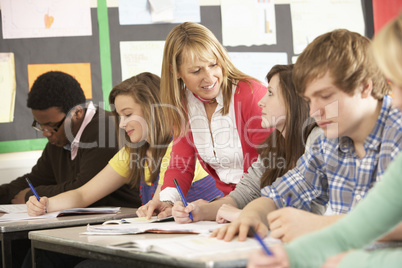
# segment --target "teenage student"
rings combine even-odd
[[[383,267],[392,268],[401,267],[402,261],[402,250],[399,248],[370,251],[361,250],[364,246],[374,241],[397,225],[402,219],[402,176],[402,155],[399,154],[387,170],[382,181],[378,183],[362,202],[350,213],[337,223],[327,228],[302,237],[293,241],[284,248],[280,246],[272,248],[273,256],[269,257],[260,252],[253,253],[249,261],[248,267],[362,267]],[[402,110],[402,14],[383,28],[374,39],[372,46],[378,65],[390,81],[394,96],[393,105]],[[399,228],[401,234],[402,229]]]
[[[113,133],[114,126],[111,113],[98,108],[91,102],[86,103],[85,95],[78,81],[69,74],[57,71],[51,71],[41,75],[35,80],[28,95],[27,105],[31,110],[33,117],[32,127],[48,139],[45,149],[30,173],[24,175],[6,184],[0,185],[0,203],[5,204],[11,203],[16,204],[24,204],[32,194],[25,179],[28,178],[40,196],[53,196],[66,191],[78,188],[83,185],[98,173],[102,169],[118,150],[118,143],[116,137],[110,137],[108,133]],[[137,207],[141,205],[137,190],[123,186],[95,203],[94,206],[114,206]]]
[[[292,73],[293,65],[276,65],[267,73],[268,88],[266,93],[262,99],[258,103],[262,111],[262,128],[276,128],[273,132],[264,142],[266,146],[260,154],[258,160],[254,162],[237,185],[235,189],[226,196],[213,202],[199,205],[195,203],[191,203],[185,208],[181,202],[175,202],[172,214],[175,218],[175,222],[184,223],[192,222],[188,213],[192,213],[193,221],[210,220],[216,220],[219,222],[231,221],[235,219],[245,205],[255,199],[261,196],[260,190],[267,185],[271,185],[277,178],[283,175],[289,170],[295,166],[298,159],[305,151],[305,144],[311,143],[312,137],[321,134],[320,130],[314,123],[309,125],[309,108],[308,104],[302,97],[298,95],[292,81]],[[322,210],[314,212],[322,214],[325,209],[321,206],[315,207]]]
[[[139,195],[143,204],[145,204],[154,197],[158,198],[160,185],[158,182],[162,180],[170,159],[172,136],[172,129],[169,125],[163,108],[160,104],[160,78],[150,73],[142,73],[124,81],[113,88],[109,97],[109,102],[116,108],[113,112],[121,130],[121,143],[125,145],[109,162],[103,170],[81,187],[58,195],[51,198],[41,197],[40,202],[32,195],[27,203],[29,215],[40,215],[44,213],[46,208],[48,212],[56,211],[68,208],[88,206],[123,185],[128,184],[133,188],[139,189]],[[208,200],[217,196],[223,196],[222,192],[215,187],[214,180],[199,165],[190,194],[194,200],[203,198]],[[172,211],[161,208],[162,216],[170,216]]]
[[[231,61],[225,49],[219,42],[210,30],[199,24],[190,22],[186,22],[177,26],[168,34],[165,45],[162,65],[161,82],[162,101],[168,108],[168,118],[173,122],[175,135],[174,144],[172,150],[172,159],[165,174],[165,178],[160,195],[161,200],[157,200],[148,207],[147,216],[155,209],[166,204],[170,206],[180,199],[172,179],[176,178],[185,196],[190,188],[197,158],[204,168],[215,180],[216,185],[226,195],[234,189],[244,173],[258,157],[257,148],[266,138],[273,129],[262,129],[261,124],[261,111],[258,106],[258,102],[266,92],[266,87],[251,77],[238,70]]]
[[[231,240],[238,232],[240,241],[245,239],[251,225],[264,236],[268,233],[268,224],[272,236],[287,242],[303,234],[320,229],[335,222],[362,200],[373,185],[383,177],[385,170],[398,153],[402,142],[402,128],[398,123],[402,118],[401,111],[391,107],[391,99],[388,95],[389,85],[369,54],[370,40],[356,33],[340,29],[319,36],[301,53],[294,67],[293,80],[296,88],[310,104],[310,114],[324,131],[324,135],[319,136],[308,151],[299,160],[297,166],[275,181],[271,186],[267,186],[261,190],[262,197],[250,202],[242,211],[239,217],[228,225],[214,231],[213,235],[220,239]],[[310,213],[312,200],[324,204],[328,204],[335,215],[325,216]],[[289,195],[293,195],[289,207],[277,211],[284,206],[284,201]]]

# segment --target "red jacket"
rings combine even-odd
[[[234,102],[229,105],[235,105],[235,117],[237,129],[242,146],[244,165],[243,165],[245,173],[253,162],[257,160],[258,156],[256,147],[263,142],[272,131],[272,129],[263,129],[261,126],[261,109],[258,105],[259,100],[265,95],[267,90],[265,86],[254,80],[250,80],[252,87],[245,82],[239,81],[234,96]],[[183,193],[186,196],[193,180],[196,160],[196,156],[203,167],[215,180],[216,186],[226,195],[236,187],[236,184],[227,184],[221,181],[216,173],[217,172],[201,159],[194,144],[191,130],[190,129],[184,137],[179,137],[173,140],[173,144],[170,163],[164,177],[164,182],[162,190],[168,187],[175,187],[173,180],[176,177]]]

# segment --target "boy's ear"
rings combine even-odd
[[[366,98],[372,95],[371,94],[371,93],[373,89],[373,84],[372,80],[370,80],[363,86],[362,93],[362,98]]]
[[[83,108],[79,105],[75,106],[77,107],[74,107],[72,114],[72,118],[76,119],[80,119],[84,117],[85,116],[85,112]]]

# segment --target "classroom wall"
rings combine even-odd
[[[154,32],[155,28],[160,29],[163,36],[175,25],[170,24],[130,26],[118,26],[118,0],[107,0],[107,4],[109,8],[109,16],[111,51],[113,71],[113,84],[117,84],[121,79],[120,60],[118,47],[120,41],[126,40],[129,35],[129,40],[153,40],[144,34]],[[293,55],[289,1],[290,0],[276,0],[276,12],[282,16],[277,16],[277,27],[278,36],[277,45],[267,46],[257,46],[247,47],[243,46],[227,48],[229,52],[245,52],[249,51],[260,52],[288,52],[289,62]],[[0,184],[8,182],[17,177],[29,172],[40,156],[41,150],[29,151],[5,153],[0,153]],[[19,102],[20,107],[24,110],[21,118],[16,118],[17,122],[14,124],[0,126],[0,141],[7,141],[18,136],[17,139],[31,139],[42,138],[41,133],[32,132],[30,126],[32,121],[32,117],[29,110],[25,108],[26,94],[28,92],[23,92],[21,96],[16,98],[16,102]],[[47,38],[35,40],[9,40],[0,44],[0,48],[6,44],[3,52],[10,52],[8,47],[10,47],[21,50],[33,49],[35,52],[35,46],[39,47],[48,44],[52,47],[58,48],[54,52],[59,58],[55,62],[80,62],[71,58],[73,54],[76,57],[80,57],[77,53],[65,51],[59,47],[60,40],[65,40],[58,38]],[[220,26],[220,0],[200,0],[201,10],[201,23],[211,29],[220,41],[222,41],[222,34]],[[27,88],[26,81],[26,64],[38,63],[42,63],[40,54],[29,53],[29,55],[23,56],[30,59],[20,63],[16,63],[16,67],[21,69],[17,72],[25,79],[21,85],[21,81],[17,81],[17,88]],[[361,0],[365,14],[366,24],[366,36],[371,37],[373,32],[372,11],[371,0]],[[80,40],[84,40],[80,45],[89,46],[84,42],[96,42],[98,39],[98,27],[96,17],[96,12],[97,0],[91,0],[93,28],[94,37],[81,37]],[[94,88],[101,88],[101,79],[99,73],[99,63],[98,58],[93,62],[91,62],[91,70],[96,69],[92,78]],[[99,57],[99,47],[92,47],[91,51],[84,51],[80,54],[88,54],[93,53],[94,57]],[[102,94],[98,92],[94,92],[94,101],[98,101],[102,100]],[[137,35],[132,35],[134,28]],[[45,53],[53,53],[47,49]],[[22,64],[19,68],[17,64]],[[21,130],[20,126],[25,126]],[[88,61],[86,58],[82,61]]]

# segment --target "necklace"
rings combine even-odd
[[[216,98],[210,99],[206,99],[199,96],[193,93],[194,96],[202,102],[208,104],[212,104],[216,102]]]

